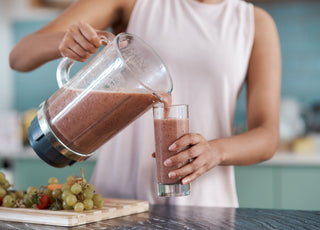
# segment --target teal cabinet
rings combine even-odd
[[[281,198],[280,203],[280,207],[284,207],[289,209],[320,210],[320,167],[285,167],[281,169],[279,181],[282,181],[279,185]]]
[[[95,164],[95,160],[89,160],[82,162],[75,163],[74,165],[63,168],[56,168],[49,165],[40,159],[36,158],[18,158],[13,161],[13,170],[14,180],[13,184],[15,185],[14,189],[18,189],[25,190],[30,186],[38,187],[42,185],[47,185],[49,177],[57,177],[60,183],[65,183],[66,178],[71,175],[81,176],[81,168],[83,168],[85,177],[87,181],[90,181],[93,171]]]
[[[235,170],[237,190],[239,202],[240,207],[256,207],[273,208],[274,206],[275,195],[274,192],[275,187],[274,186],[274,178],[273,172],[270,168],[266,167],[256,166],[252,166],[248,167],[236,167]]]
[[[304,210],[320,210],[320,167],[316,166],[290,165],[262,165],[248,166],[241,166],[235,167],[235,173],[237,190],[240,207],[255,208],[291,209]]]

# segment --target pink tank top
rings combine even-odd
[[[174,86],[173,93],[173,103],[177,104],[181,103],[190,104],[190,131],[200,133],[208,140],[231,136],[236,103],[238,95],[245,79],[254,36],[254,20],[253,5],[240,0],[227,0],[218,4],[207,4],[198,2],[194,0],[137,0],[128,25],[127,31],[140,37],[153,47],[166,64],[172,77]],[[238,207],[233,166],[218,166],[203,175],[191,184],[191,195],[184,197],[161,198],[157,197],[156,186],[156,162],[151,155],[154,150],[154,141],[152,111],[150,110],[107,143],[99,151],[97,163],[92,180],[96,187],[97,191],[108,197],[112,197],[149,200],[150,203],[166,203],[180,205],[215,206]]]

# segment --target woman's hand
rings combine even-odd
[[[169,148],[170,151],[177,151],[180,149],[187,149],[165,160],[164,164],[168,167],[181,165],[184,162],[189,162],[189,163],[180,168],[173,171],[169,172],[169,178],[175,178],[179,177],[183,178],[181,183],[185,184],[189,183],[193,181],[200,176],[214,167],[218,165],[222,162],[222,154],[217,151],[201,134],[190,133],[185,135],[173,143]]]
[[[102,45],[101,36],[109,36],[109,32],[105,31],[97,31],[87,23],[81,21],[77,23],[70,26],[67,30],[59,46],[59,49],[61,56],[66,57],[76,61],[84,62],[92,56],[92,54],[95,54]]]

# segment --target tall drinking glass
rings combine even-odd
[[[185,149],[177,151],[168,151],[169,146],[182,136],[189,132],[189,122],[188,105],[183,104],[181,105],[172,105],[168,107],[158,106],[153,107],[154,124],[156,152],[155,151],[157,166],[157,171],[158,193],[159,196],[184,196],[190,194],[190,184],[183,185],[181,182],[181,178],[169,178],[169,172],[185,165],[187,162],[180,164],[182,165],[168,167],[164,166],[164,161],[170,157],[180,152]]]

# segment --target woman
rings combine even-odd
[[[79,0],[46,26],[22,39],[13,49],[10,55],[11,67],[19,71],[30,71],[51,60],[65,56],[78,61],[84,61],[97,51],[101,44],[99,37],[106,28],[112,28],[115,34],[124,31],[138,35],[154,48],[167,65],[174,81],[173,103],[185,103],[190,105],[190,125],[191,133],[182,137],[173,144],[171,150],[190,145],[190,148],[166,160],[166,165],[170,166],[193,159],[188,165],[169,173],[170,177],[182,177],[182,183],[192,182],[191,195],[186,197],[160,198],[156,196],[155,161],[149,156],[154,150],[152,115],[149,111],[103,146],[92,179],[97,191],[108,197],[139,199],[148,200],[152,203],[166,203],[182,205],[215,206],[238,207],[234,177],[233,165],[250,165],[270,159],[276,150],[278,139],[278,122],[281,76],[281,59],[278,35],[274,21],[265,11],[241,0],[118,0]],[[232,127],[237,98],[244,82],[247,84],[247,131],[241,134],[232,136]]]

